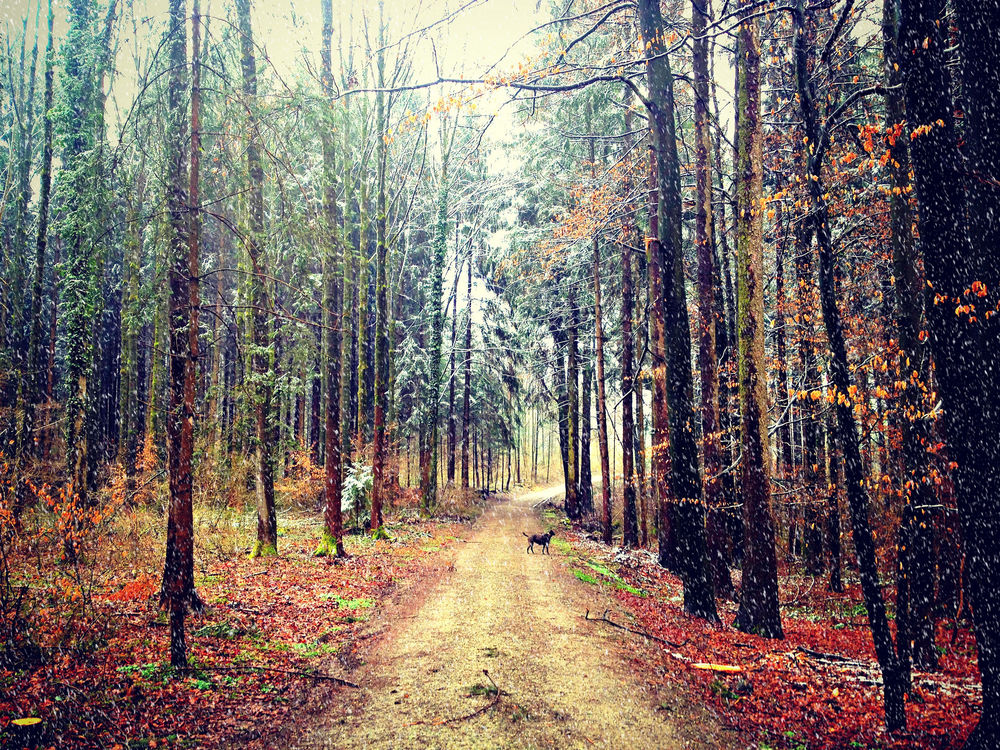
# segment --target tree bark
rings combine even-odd
[[[245,242],[252,266],[250,285],[250,301],[251,367],[254,379],[254,405],[256,465],[256,487],[258,518],[257,539],[251,553],[251,557],[277,554],[277,531],[274,489],[274,452],[276,441],[274,406],[274,367],[275,359],[271,321],[268,313],[270,297],[264,275],[262,241],[264,234],[263,171],[259,130],[256,109],[259,105],[257,93],[257,69],[249,0],[235,0],[240,34],[244,105],[247,109],[247,124],[249,136],[245,152],[249,186],[247,194],[247,234]]]
[[[34,274],[32,284],[30,328],[27,365],[29,370],[24,433],[24,439],[30,442],[34,429],[34,408],[43,400],[43,369],[41,351],[43,317],[42,310],[42,299],[48,235],[49,207],[51,195],[53,150],[53,125],[51,117],[54,95],[53,6],[49,0],[47,15],[47,38],[45,56],[43,107],[43,147],[40,180]],[[37,451],[38,443],[31,447]]]
[[[953,474],[966,554],[967,592],[973,613],[983,694],[982,719],[965,746],[976,748],[1000,747],[1000,607],[994,591],[1000,566],[1000,515],[997,505],[1000,494],[1000,442],[1000,404],[995,397],[1000,380],[1000,316],[996,313],[1000,291],[1000,273],[994,256],[999,231],[996,222],[1000,177],[1000,96],[1000,45],[995,34],[1000,15],[998,0],[975,2],[960,0],[954,4],[961,49],[964,154],[959,152],[951,96],[944,0],[905,0],[902,4],[900,43],[907,119],[915,133],[909,145],[919,206],[919,233],[927,280],[934,302],[928,306],[930,340],[943,407],[943,424],[951,459],[958,465]]]
[[[854,542],[862,588],[876,653],[883,675],[886,724],[890,732],[906,726],[904,699],[904,671],[897,656],[887,618],[885,604],[878,578],[876,554],[869,518],[869,503],[857,429],[854,419],[849,365],[843,327],[837,300],[835,258],[829,226],[829,212],[823,188],[822,167],[826,135],[822,131],[814,99],[813,84],[809,77],[805,27],[804,0],[797,0],[793,15],[794,48],[798,96],[806,135],[810,148],[807,154],[811,219],[818,242],[820,303],[830,349],[830,379],[835,390],[837,423],[837,441],[841,449]]]
[[[388,400],[389,362],[388,318],[390,314],[388,260],[386,177],[388,155],[387,112],[384,93],[380,90],[376,95],[376,147],[377,151],[376,226],[375,355],[374,419],[373,424],[373,483],[370,530],[379,535],[383,520],[383,508],[388,492],[388,436],[386,423]],[[385,80],[383,3],[379,3],[379,50],[377,56],[377,81],[380,89],[384,86]],[[368,294],[366,285],[362,284],[360,293],[364,298]],[[363,399],[359,396],[359,415],[363,410]],[[359,394],[364,388],[359,374]],[[362,422],[359,418],[359,436],[362,436]]]
[[[767,410],[766,368],[764,353],[763,274],[763,214],[761,199],[763,194],[762,133],[760,118],[760,53],[756,21],[749,17],[751,3],[741,0],[740,11],[744,15],[740,28],[737,50],[737,77],[739,121],[737,127],[737,213],[739,393],[743,427],[741,473],[745,538],[740,606],[735,623],[737,629],[770,638],[783,638],[779,607],[774,522],[771,507],[770,464],[766,418]]]
[[[636,491],[634,457],[635,428],[633,414],[634,369],[633,354],[633,284],[631,250],[626,241],[621,243],[622,283],[622,355],[621,359],[622,381],[622,459],[624,507],[623,546],[633,547],[639,544],[638,521],[636,510]],[[610,500],[603,515],[602,540],[609,545],[612,537]],[[602,454],[602,472],[604,467],[604,460]],[[629,193],[629,185],[624,190]]]
[[[323,225],[324,253],[322,266],[325,325],[323,333],[325,380],[324,523],[322,539],[316,551],[317,555],[344,557],[342,510],[343,466],[341,404],[342,389],[341,376],[342,361],[343,279],[343,259],[337,202],[336,169],[332,125],[324,127],[322,135],[323,165]],[[333,83],[331,46],[333,30],[332,0],[321,0],[322,24],[321,56],[322,78],[327,115],[333,114]]]
[[[169,8],[169,47],[172,70],[168,83],[168,111],[171,145],[169,152],[166,201],[170,229],[169,250],[169,276],[170,400],[167,415],[167,467],[169,492],[166,556],[161,592],[161,603],[167,605],[170,613],[170,657],[173,668],[187,668],[184,622],[188,606],[198,609],[201,605],[193,582],[193,533],[192,466],[194,442],[195,394],[198,349],[198,277],[199,229],[197,208],[199,171],[198,150],[192,147],[190,173],[185,168],[186,126],[182,99],[185,80],[186,42],[184,5],[182,0],[171,0]],[[191,112],[192,146],[199,143],[200,67],[198,56],[200,25],[198,0],[194,0]],[[183,181],[186,175],[190,179],[187,192]]]
[[[709,103],[708,44],[705,34],[708,21],[707,0],[692,0],[692,13],[696,194],[696,230],[695,245],[698,261],[698,360],[701,377],[701,419],[704,474],[703,479],[703,493],[707,515],[707,538],[714,591],[729,594],[731,586],[726,545],[724,500],[719,475],[723,467],[719,431],[719,381],[716,345],[714,243],[714,226],[712,200],[711,138],[708,107]]]
[[[928,455],[924,447],[931,438],[928,420],[924,418],[923,387],[928,381],[928,361],[921,339],[924,293],[918,273],[918,258],[913,231],[913,218],[909,203],[909,156],[905,136],[890,137],[886,145],[890,155],[887,164],[893,189],[888,198],[895,297],[895,319],[898,337],[897,380],[906,386],[898,395],[902,414],[899,420],[902,445],[902,494],[901,523],[897,546],[897,641],[903,667],[907,669],[910,661],[923,670],[937,669],[933,622],[935,559],[933,506],[937,502],[927,476]],[[886,98],[887,122],[892,125],[906,121],[902,88],[902,64],[898,49],[896,1],[884,0],[882,25],[885,75],[888,92]]]
[[[468,253],[468,272],[466,292],[466,318],[464,368],[463,398],[461,476],[462,487],[465,491],[469,489],[469,443],[471,412],[472,317],[472,293],[473,249],[470,241]]]
[[[663,310],[667,370],[667,404],[670,415],[670,438],[671,460],[670,488],[675,504],[675,539],[681,576],[684,582],[684,606],[687,613],[713,621],[718,619],[708,566],[705,526],[705,511],[694,429],[693,379],[691,364],[691,334],[687,308],[681,237],[681,206],[680,167],[676,148],[673,79],[665,44],[663,25],[658,0],[639,0],[641,36],[645,40],[649,91],[648,105],[653,126],[653,146],[657,154],[658,226],[663,276]]]
[[[579,449],[579,375],[578,352],[578,315],[575,296],[571,292],[566,299],[570,309],[570,323],[567,329],[567,362],[566,366],[567,420],[567,463],[569,475],[567,485],[566,512],[569,519],[578,519],[581,515],[579,504],[578,488],[580,464]]]

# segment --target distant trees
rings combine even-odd
[[[75,0],[69,7],[70,26],[63,44],[63,71],[57,128],[62,163],[57,190],[62,212],[57,227],[64,249],[63,274],[60,286],[60,308],[65,334],[65,381],[67,388],[65,403],[65,435],[68,497],[78,496],[80,503],[87,503],[92,478],[94,425],[94,408],[92,386],[94,347],[92,324],[99,310],[97,193],[100,189],[97,141],[104,136],[98,127],[104,116],[99,110],[101,100],[98,46],[99,38],[95,8],[89,0]],[[67,545],[67,554],[73,556],[72,546]]]

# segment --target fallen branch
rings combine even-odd
[[[799,645],[796,650],[813,658],[829,661],[838,662],[857,662],[857,660],[852,658],[837,654],[822,652]]]
[[[559,495],[553,495],[555,496],[545,498],[531,506],[533,509],[545,504],[551,502],[559,497]]]
[[[289,670],[249,665],[245,666],[210,666],[200,665],[196,668],[201,671],[224,672],[236,672],[249,673],[264,672],[311,678],[314,679],[331,681],[339,685],[359,689],[359,685],[342,678],[318,672],[309,672],[297,670]]]
[[[640,630],[630,628],[615,622],[606,616],[609,610],[605,610],[604,614],[599,618],[589,618],[589,608],[585,613],[585,621],[603,622],[614,627],[655,641],[674,648],[680,648],[688,642],[687,640],[681,643],[676,643],[659,637]]]
[[[499,703],[502,693],[495,682],[486,669],[482,669],[483,673],[489,680],[492,684],[495,690],[495,696],[491,702],[468,714],[458,717],[448,719],[443,722],[447,724],[466,720],[470,719],[491,709]]]

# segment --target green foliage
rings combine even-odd
[[[372,467],[368,464],[352,463],[349,467],[344,482],[342,496],[341,508],[344,515],[352,520],[353,525],[357,528],[365,528],[370,524],[371,516],[371,495],[373,483]]]
[[[491,697],[497,695],[497,689],[493,684],[475,683],[467,688],[468,694],[470,696],[484,696]]]

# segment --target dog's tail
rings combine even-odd
[[[529,537],[529,535],[524,532],[522,532],[522,535],[526,537]]]

